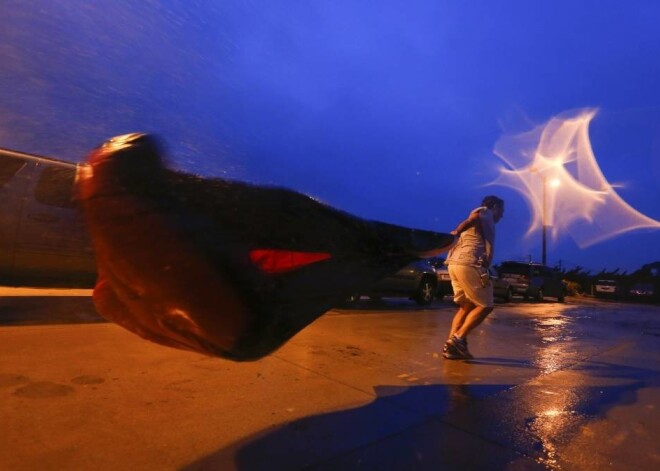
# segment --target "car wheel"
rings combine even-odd
[[[508,288],[504,297],[505,302],[511,302],[513,298],[513,293],[511,288]]]
[[[543,302],[544,298],[544,294],[542,289],[540,288],[537,292],[535,298],[536,301],[539,302]]]
[[[437,299],[442,300],[446,296],[453,296],[453,291],[454,290],[441,287],[438,287],[435,294]]]
[[[428,305],[433,301],[435,292],[435,287],[434,283],[427,278],[424,278],[419,285],[415,300],[419,305]]]

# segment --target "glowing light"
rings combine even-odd
[[[124,135],[116,136],[104,142],[102,147],[111,151],[117,151],[129,146],[135,141],[141,138],[145,134],[141,133],[130,133]]]
[[[568,117],[557,117],[523,134],[504,136],[496,143],[494,151],[509,168],[500,168],[500,176],[492,183],[509,187],[521,193],[530,208],[532,219],[526,235],[530,236],[543,228],[543,188],[546,187],[546,215],[545,224],[551,232],[551,236],[556,239],[559,233],[571,235],[581,249],[628,231],[645,228],[660,229],[660,222],[640,213],[625,202],[616,192],[613,185],[608,182],[597,163],[590,141],[588,132],[589,124],[596,114],[596,110],[586,109],[572,114]]]
[[[560,179],[556,178],[552,178],[548,183],[549,186],[553,188],[556,188],[560,186],[561,184],[561,183]]]

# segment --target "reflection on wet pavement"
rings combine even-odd
[[[150,427],[149,444],[162,447],[148,459],[153,468],[202,469],[505,469],[509,470],[660,469],[657,439],[660,434],[660,348],[655,333],[660,333],[660,309],[656,306],[601,304],[571,300],[567,303],[511,303],[499,307],[470,338],[470,348],[477,357],[471,361],[443,361],[440,350],[455,308],[440,303],[422,311],[401,302],[395,310],[338,310],[324,316],[265,361],[237,365],[160,348],[130,336],[110,324],[67,326],[2,327],[0,345],[5,368],[0,370],[0,408],[16,424],[0,430],[21,454],[13,463],[30,462],[35,470],[39,454],[51,456],[75,438],[79,457],[101,453],[112,443],[113,461],[100,469],[117,469],[116,458],[130,465],[130,458],[153,448],[136,449],[134,438],[124,438],[119,431]],[[40,439],[39,432],[59,440],[48,442],[46,451],[31,449],[15,431],[22,429]],[[82,433],[70,437],[58,425],[74,420]],[[146,405],[118,415],[119,408],[147,397]],[[34,417],[19,414],[27,407],[39,412],[40,430],[33,429]],[[164,424],[178,423],[188,431],[183,438]],[[80,410],[93,411],[94,421],[86,421]],[[109,425],[99,429],[96,418]]]
[[[239,469],[254,469],[264,464],[263,457],[276,454],[279,446],[286,446],[313,469],[389,469],[398,462],[403,470],[412,465],[430,469],[458,469],[485,468],[486,461],[490,469],[584,469],[584,450],[572,450],[571,445],[578,440],[593,442],[588,446],[593,450],[603,446],[598,437],[590,437],[593,424],[604,420],[612,409],[636,403],[640,392],[659,387],[657,364],[654,368],[634,367],[615,360],[629,355],[637,362],[636,343],[625,339],[639,334],[639,325],[630,332],[620,332],[621,317],[630,313],[604,314],[596,310],[567,307],[522,315],[508,311],[491,320],[497,336],[506,344],[508,336],[522,336],[528,348],[528,359],[511,356],[511,351],[493,349],[494,356],[481,356],[470,362],[441,362],[441,384],[402,386],[375,386],[375,400],[364,407],[308,417],[255,439],[249,439],[239,445],[235,457]],[[326,464],[310,444],[290,449],[291,438],[296,430],[311,430],[329,437],[339,424],[377,424],[385,438],[372,446],[358,445],[351,439],[344,445],[353,450]],[[503,368],[510,373],[515,370],[529,373],[529,380],[518,383],[488,383],[488,368]],[[390,406],[422,415],[413,423],[395,420],[386,424],[375,419]],[[466,448],[474,437],[480,437],[480,448],[496,446],[488,460],[472,456],[457,456],[457,450]],[[636,436],[652,437],[653,424],[634,422]],[[191,465],[190,469],[215,463],[221,453]],[[645,324],[657,325],[657,311],[649,310]],[[362,429],[357,443],[374,431]],[[612,338],[621,335],[625,338],[613,348]],[[480,349],[481,337],[474,341]],[[527,306],[519,309],[534,311]],[[418,379],[428,379],[417,373]]]
[[[526,328],[536,340],[532,362],[541,375],[529,383],[517,386],[511,395],[514,400],[506,408],[507,416],[493,415],[497,408],[486,406],[484,413],[492,422],[509,424],[487,434],[502,443],[512,442],[549,469],[562,469],[570,460],[560,452],[577,435],[587,432],[589,423],[604,416],[610,407],[636,403],[639,391],[658,387],[660,383],[657,367],[647,369],[618,364],[614,362],[594,362],[593,357],[610,355],[612,337],[621,337],[624,344],[618,344],[616,355],[628,347],[636,356],[634,339],[641,334],[656,331],[660,326],[660,313],[656,307],[625,306],[621,309],[605,310],[601,307],[588,305],[565,309],[560,316],[548,311],[525,319],[506,317],[498,320],[500,324]],[[657,347],[650,352],[657,361]]]

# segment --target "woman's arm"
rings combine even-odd
[[[479,210],[474,210],[469,216],[469,217],[458,225],[455,230],[450,232],[452,235],[459,236],[463,232],[474,226],[479,224]]]

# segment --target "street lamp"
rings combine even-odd
[[[548,184],[553,188],[559,187],[561,181],[557,178],[552,178],[549,181],[545,175],[541,178],[543,179],[542,196],[542,264],[545,265],[547,264],[547,260],[546,241],[547,234],[546,205],[546,188]]]

